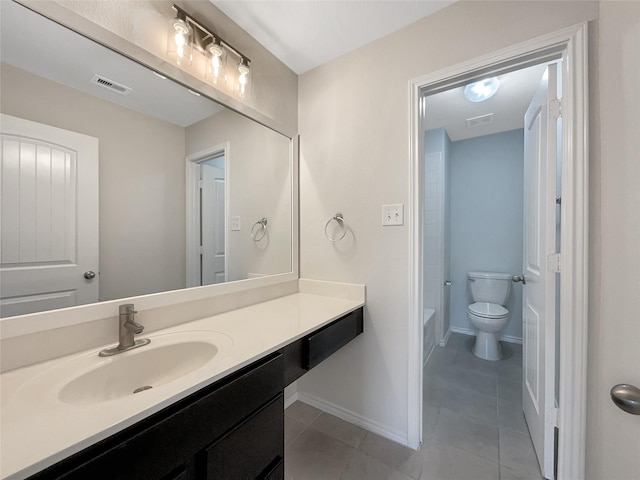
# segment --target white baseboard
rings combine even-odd
[[[439,341],[439,345],[442,347],[445,347],[448,342],[452,332],[451,328],[449,328],[443,338]]]
[[[449,332],[449,333],[453,332],[473,336],[477,335],[475,331],[476,330],[463,327],[455,327],[451,326]],[[518,337],[504,335],[500,335],[499,340],[509,343],[522,344],[522,338]]]
[[[408,446],[408,439],[406,433],[392,430],[385,426],[332,403],[324,400],[315,396],[297,392],[297,399],[337,417],[350,423],[361,427],[367,430],[404,446]]]

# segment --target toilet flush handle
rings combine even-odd
[[[514,283],[521,282],[522,282],[523,285],[526,284],[526,277],[523,273],[523,275],[516,275],[512,276],[512,280]]]

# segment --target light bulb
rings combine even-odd
[[[192,29],[185,20],[178,18],[172,20],[170,24],[167,45],[167,56],[177,64],[180,65],[191,65],[192,61]]]
[[[214,38],[212,42],[207,45],[206,49],[209,58],[206,64],[205,79],[215,85],[226,82],[226,74],[225,70],[226,60],[226,52],[219,40]]]
[[[247,60],[243,58],[240,64],[237,65],[238,78],[236,88],[236,94],[239,98],[244,99],[250,98],[251,90],[251,76],[250,78],[251,71]]]

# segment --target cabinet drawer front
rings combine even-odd
[[[326,326],[306,338],[303,343],[303,366],[308,370],[313,368],[341,348],[358,335],[363,332],[363,309],[359,308],[358,310],[354,311]]]
[[[206,453],[207,461],[207,479],[252,479],[262,477],[273,469],[273,465],[284,457],[284,396],[280,396],[226,435],[209,448]]]

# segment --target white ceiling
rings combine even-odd
[[[297,74],[301,74],[357,48],[402,28],[451,4],[457,0],[373,0],[367,1],[357,0],[209,0]]]
[[[500,86],[494,96],[482,102],[474,103],[467,100],[463,94],[464,87],[459,87],[426,97],[425,101],[426,121],[426,130],[444,128],[452,141],[456,141],[520,128],[524,127],[524,115],[538,84],[544,73],[546,65],[538,65],[499,76]],[[492,124],[469,128],[466,124],[466,119],[482,116],[494,113]]]
[[[301,74],[372,41],[378,39],[452,4],[456,0],[395,0],[209,0],[296,73]],[[523,119],[527,106],[544,71],[544,66],[538,66],[500,76],[501,87],[493,97],[485,102],[473,103],[466,100],[462,94],[463,86],[427,98],[427,129],[444,127],[453,141],[501,132],[523,127]],[[493,124],[467,129],[465,119],[494,113]]]

